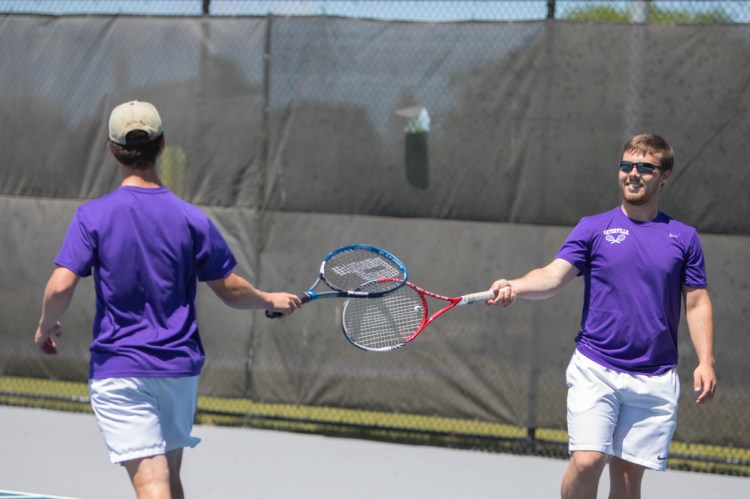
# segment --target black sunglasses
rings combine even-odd
[[[627,161],[621,161],[619,165],[620,170],[625,173],[630,173],[633,167],[635,166],[639,174],[652,174],[654,169],[660,168],[660,165],[654,165],[649,163],[641,162],[635,163]]]

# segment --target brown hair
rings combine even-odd
[[[145,170],[154,166],[163,149],[163,134],[154,139],[149,141],[147,132],[140,130],[133,130],[127,134],[126,139],[129,145],[121,145],[108,139],[108,148],[118,162],[131,168],[138,170]]]
[[[672,148],[663,137],[653,134],[641,134],[633,137],[624,146],[623,152],[630,152],[645,155],[651,155],[659,158],[659,166],[662,171],[672,170],[674,163],[674,154]]]

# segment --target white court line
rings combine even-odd
[[[0,490],[0,499],[81,499],[79,498],[68,497],[58,496],[52,496],[48,495],[22,492],[18,491],[6,490]]]

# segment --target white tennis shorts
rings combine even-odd
[[[162,454],[182,447],[194,447],[200,442],[199,438],[191,436],[197,401],[198,376],[173,378],[123,378],[89,379],[89,388],[91,404],[110,456],[111,463],[122,463],[130,460]]]
[[[567,405],[567,415],[569,439],[569,452],[584,450],[602,452],[651,469],[661,471],[666,470],[669,446],[676,427],[677,405],[679,390],[679,381],[675,368],[660,376],[636,375],[618,372],[600,365],[576,351],[571,360],[566,373],[568,390]]]

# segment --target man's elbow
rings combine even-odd
[[[78,282],[78,278],[75,274],[69,273],[64,274],[57,272],[53,276],[49,281],[46,287],[46,294],[51,297],[54,296],[65,296],[73,293]]]

